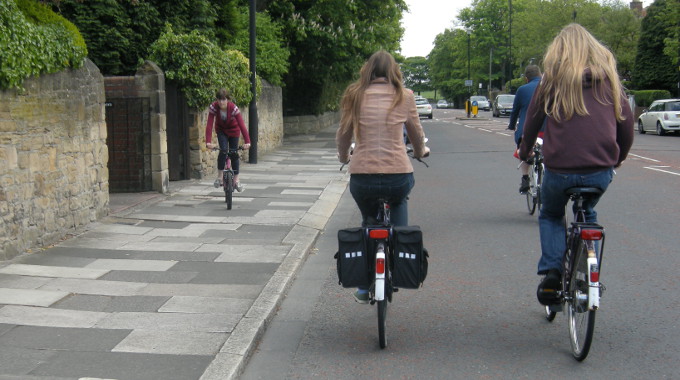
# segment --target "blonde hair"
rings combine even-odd
[[[379,50],[372,55],[361,68],[359,79],[347,87],[341,101],[341,109],[342,113],[340,126],[341,130],[351,129],[353,133],[355,141],[358,141],[358,130],[361,105],[365,91],[374,79],[383,77],[395,88],[395,97],[390,107],[392,109],[402,102],[404,98],[404,91],[402,75],[399,66],[392,55],[384,50]]]
[[[539,86],[537,97],[543,102],[545,113],[559,122],[563,118],[567,120],[571,119],[575,113],[580,116],[589,115],[585,105],[582,90],[584,71],[588,68],[592,75],[592,83],[595,99],[602,104],[613,104],[617,121],[623,120],[621,98],[623,88],[616,69],[616,61],[612,53],[579,24],[572,23],[566,26],[555,38],[547,50],[544,59],[544,75]],[[611,94],[604,94],[607,78],[611,86]]]

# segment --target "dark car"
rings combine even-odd
[[[495,99],[492,105],[492,111],[493,117],[508,116],[511,114],[513,106],[515,95],[509,94],[499,94]]]

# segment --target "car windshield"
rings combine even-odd
[[[482,96],[472,96],[471,99],[471,101],[487,101],[486,97]]]
[[[513,102],[514,98],[514,95],[506,95],[502,96],[499,96],[497,99],[498,102],[506,103]]]
[[[416,104],[419,105],[428,104],[428,103],[427,99],[423,99],[425,98],[421,99],[416,99]]]
[[[680,101],[676,101],[678,102],[670,102],[666,103],[666,110],[669,111],[680,111]]]

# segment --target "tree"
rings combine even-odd
[[[444,32],[436,36],[433,48],[429,55],[430,77],[433,86],[439,90],[444,98],[451,99],[456,99],[459,105],[461,100],[467,96],[469,89],[464,85],[467,78],[467,33],[461,29],[446,29]]]
[[[339,99],[347,84],[354,78],[364,61],[374,52],[381,49],[393,52],[399,50],[399,41],[404,32],[400,24],[402,12],[407,8],[403,0],[383,0],[361,1],[331,0],[320,1],[298,0],[273,0],[268,4],[267,9],[273,19],[282,24],[284,36],[290,49],[290,70],[284,80],[284,114],[318,114],[338,108]]]
[[[665,54],[658,54],[665,48],[665,39],[669,37],[669,31],[674,25],[668,23],[668,20],[664,16],[668,9],[668,4],[666,0],[656,0],[647,9],[647,15],[642,21],[638,50],[635,62],[632,78],[633,87],[638,90],[645,89],[663,90],[674,91],[677,78],[674,65],[671,58]]]
[[[410,57],[405,59],[401,65],[401,69],[404,79],[404,83],[407,88],[409,88],[415,92],[419,93],[423,91],[428,91],[433,89],[430,79],[428,60],[424,57]]]

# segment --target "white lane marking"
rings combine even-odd
[[[635,154],[629,153],[630,156],[633,156],[641,159],[648,160],[654,162],[661,162],[658,160],[642,156],[637,155]]]
[[[478,128],[479,130],[490,133],[494,133],[492,132],[494,131],[486,129],[482,128]]]
[[[667,170],[659,169],[662,168],[667,168],[670,166],[651,166],[649,167],[643,167],[646,169],[652,170],[669,174],[680,176],[680,173],[675,172]]]

